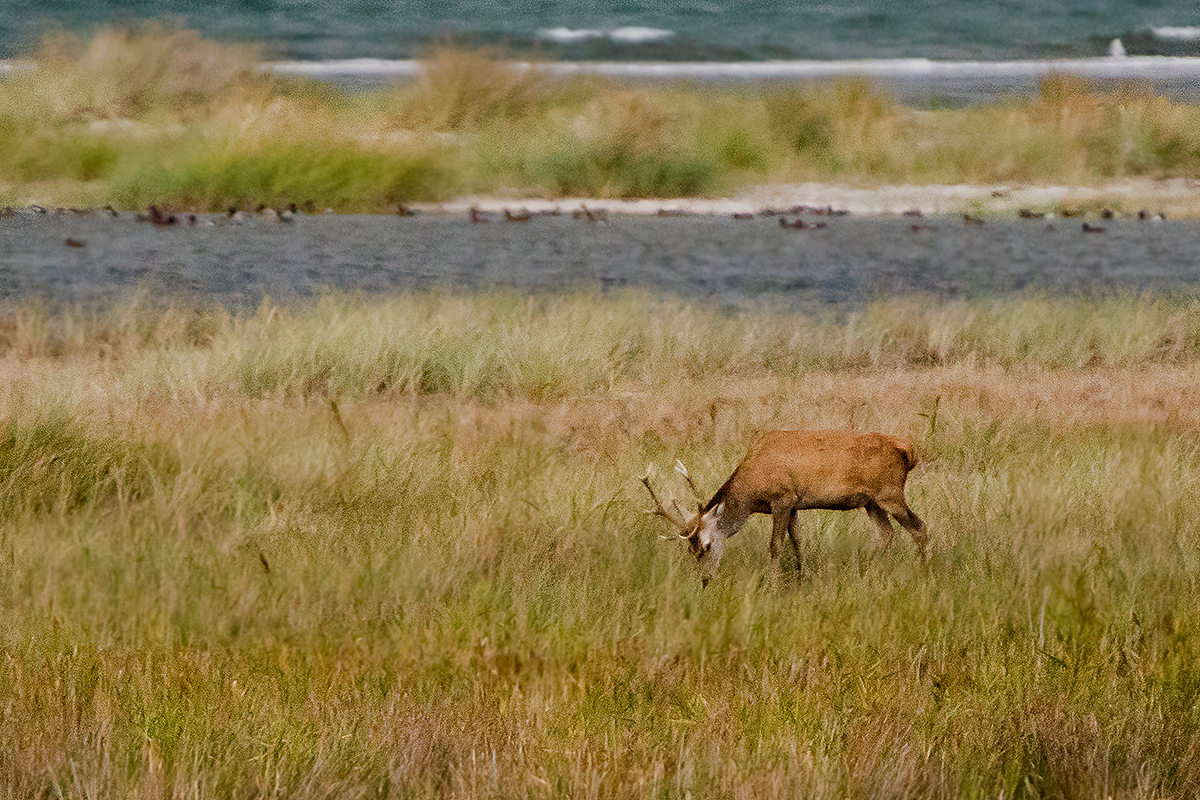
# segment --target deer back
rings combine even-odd
[[[813,503],[827,503],[835,506],[846,498],[865,494],[873,497],[902,492],[908,472],[918,463],[915,450],[908,440],[883,434],[833,430],[814,431],[768,431],[754,441],[745,457],[709,504],[710,508],[720,502],[735,502],[751,513],[767,511],[771,502],[780,498],[797,497]]]

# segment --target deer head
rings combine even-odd
[[[690,516],[685,514],[676,501],[672,500],[670,510],[665,507],[651,486],[649,472],[641,478],[656,506],[648,513],[665,518],[675,528],[677,537],[686,543],[691,554],[697,559],[701,572],[702,583],[706,585],[708,581],[715,573],[724,551],[724,536],[715,535],[715,514],[719,514],[720,507],[713,512],[705,513],[703,497],[681,462],[676,460],[675,470],[683,476],[697,499],[697,511]]]

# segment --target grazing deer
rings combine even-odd
[[[913,446],[907,440],[883,434],[833,430],[816,431],[769,431],[759,436],[730,477],[706,504],[680,461],[675,463],[700,501],[698,513],[686,518],[677,503],[672,503],[674,514],[664,507],[650,485],[649,476],[641,478],[656,505],[652,513],[671,521],[698,561],[704,586],[714,576],[725,549],[725,540],[741,529],[752,513],[771,514],[773,522],[769,555],[777,563],[785,535],[790,538],[800,569],[800,549],[795,530],[795,514],[802,509],[848,510],[864,508],[877,527],[877,542],[885,547],[894,535],[889,514],[911,533],[922,560],[926,558],[926,525],[908,506],[904,495],[905,479],[918,462]]]

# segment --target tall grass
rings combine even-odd
[[[712,195],[750,184],[810,180],[880,183],[1096,183],[1129,176],[1200,178],[1200,111],[1131,86],[1101,93],[1072,78],[1048,78],[1038,97],[958,110],[922,110],[904,107],[865,80],[777,88],[632,85],[596,78],[557,78],[536,64],[517,67],[494,51],[431,53],[417,81],[373,92],[345,94],[313,82],[275,79],[258,69],[255,50],[221,45],[164,25],[148,24],[125,29],[103,29],[86,41],[64,35],[49,39],[29,55],[30,66],[0,81],[0,202],[61,205],[162,203],[204,209],[309,202],[346,211],[385,211],[407,202],[500,191],[536,196],[669,197]]]
[[[807,318],[765,308],[733,314],[693,303],[625,297],[424,294],[377,300],[331,297],[302,308],[265,307],[250,316],[136,305],[104,311],[7,307],[0,320],[0,793],[5,796],[554,797],[1192,797],[1200,786],[1196,585],[1200,553],[1192,522],[1200,493],[1197,300],[1190,297],[883,302],[856,313]],[[720,484],[757,430],[773,426],[874,428],[913,437],[925,463],[910,479],[910,501],[931,526],[931,563],[920,566],[908,541],[876,555],[865,515],[813,512],[803,517],[804,573],[771,568],[761,521],[734,539],[717,580],[703,591],[685,554],[660,537],[636,477],[652,464],[665,490],[684,496],[668,468],[678,456],[709,491]]]

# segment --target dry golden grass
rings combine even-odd
[[[924,797],[1187,798],[1200,788],[1197,621],[1200,544],[1192,523],[1200,494],[1200,315],[1189,297],[977,302],[891,301],[823,320],[764,309],[733,315],[695,304],[645,298],[433,294],[374,300],[327,299],[308,308],[264,308],[250,316],[133,306],[101,312],[14,307],[0,319],[0,796],[275,797]],[[932,559],[922,568],[905,538],[876,555],[865,515],[815,512],[803,516],[804,575],[771,569],[763,521],[735,537],[717,579],[703,592],[686,555],[660,536],[637,477],[651,463],[682,499],[669,467],[678,456],[704,488],[716,488],[760,428],[826,426],[882,430],[913,437],[925,463],[910,477],[909,500],[930,525]]]

